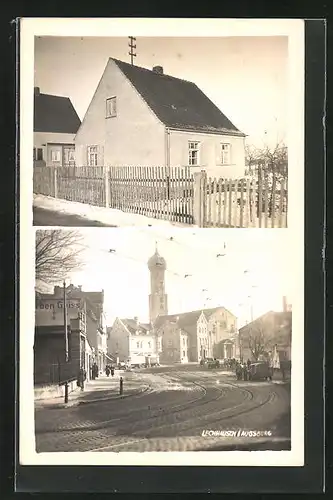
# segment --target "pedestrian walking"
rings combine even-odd
[[[241,364],[237,362],[236,365],[236,376],[237,380],[241,380],[242,378],[242,369]]]
[[[247,381],[248,379],[248,371],[247,364],[244,363],[243,368],[243,375],[244,381]]]
[[[112,365],[110,369],[111,373],[111,376],[114,377],[114,368]]]
[[[110,370],[111,372],[109,365],[107,365],[105,371],[105,372],[108,378],[110,375]]]

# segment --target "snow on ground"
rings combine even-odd
[[[124,212],[120,210],[110,208],[94,206],[87,204],[60,199],[38,194],[39,195],[33,194],[33,205],[34,207],[70,215],[76,215],[92,222],[97,221],[104,224],[112,226],[146,226],[150,225],[154,226],[179,227],[189,227],[189,224],[163,220],[147,217],[143,215]]]

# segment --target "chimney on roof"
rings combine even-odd
[[[138,327],[139,323],[139,319],[136,315],[134,318],[135,325],[136,324]]]
[[[287,312],[288,311],[288,307],[287,298],[286,296],[283,296],[283,312]]]
[[[39,96],[40,94],[40,88],[38,87],[34,87],[34,94],[35,96]]]
[[[163,67],[161,66],[155,66],[152,68],[153,72],[160,74],[161,74],[165,73],[163,71]]]

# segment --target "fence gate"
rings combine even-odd
[[[193,224],[193,177],[189,168],[141,167],[116,167],[112,166],[109,170],[109,206],[123,211],[143,215],[149,217],[183,223]]]

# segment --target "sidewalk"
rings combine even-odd
[[[65,200],[39,194],[33,194],[33,206],[44,210],[48,210],[62,214],[75,215],[92,222],[92,227],[96,221],[113,227],[126,226],[136,226],[140,227],[149,226],[180,227],[198,227],[193,225],[165,220],[147,217],[143,215],[125,212],[120,210],[111,208],[94,206],[82,203]]]
[[[68,403],[64,403],[64,398],[59,397],[55,398],[50,398],[42,400],[35,400],[35,408],[40,409],[48,407],[65,408],[102,401],[122,398],[139,394],[148,390],[150,386],[149,383],[144,382],[138,378],[136,374],[124,372],[116,369],[114,377],[108,377],[105,375],[101,375],[96,379],[86,383],[83,391],[79,388],[69,394],[68,399]],[[123,396],[120,395],[120,377],[123,377]]]

